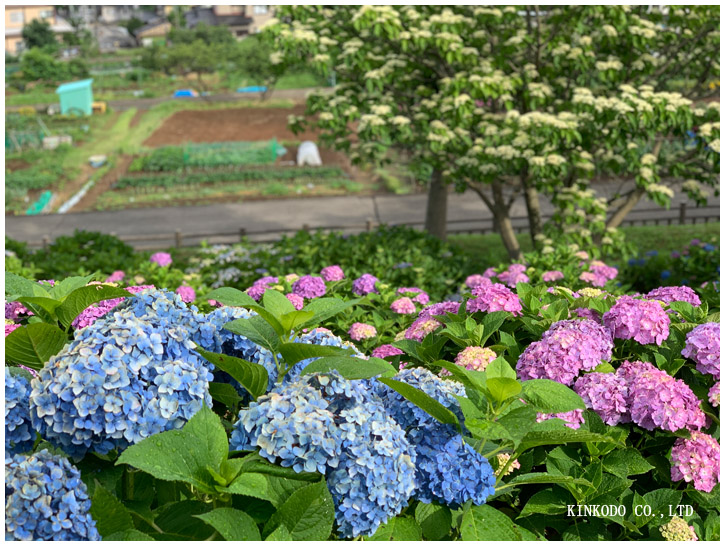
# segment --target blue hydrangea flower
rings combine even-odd
[[[407,431],[407,437],[415,453],[417,490],[416,498],[425,502],[437,501],[455,508],[470,500],[475,504],[482,504],[494,491],[495,476],[487,459],[473,449],[452,426],[441,423],[388,387],[376,381],[371,380],[381,398],[387,411],[402,428]],[[464,420],[456,396],[465,396],[465,389],[460,383],[440,378],[424,368],[408,368],[397,374],[394,378],[417,388],[436,400],[456,414],[461,424]]]
[[[230,444],[230,449],[253,449],[258,446],[262,456],[283,466],[291,466],[297,471],[316,471],[325,475],[336,509],[336,520],[342,536],[349,537],[373,534],[381,524],[401,511],[415,490],[415,474],[414,455],[403,431],[386,412],[382,402],[363,381],[347,381],[336,372],[325,374],[309,374],[290,382],[284,382],[240,412],[239,421],[235,424]]]
[[[120,305],[116,310],[76,333],[74,340],[48,362],[33,382],[29,402],[33,427],[46,439],[73,456],[83,456],[89,449],[104,454],[113,449],[121,450],[159,432],[181,428],[204,404],[211,406],[208,384],[212,377],[209,364],[193,351],[193,339],[197,339],[203,317],[196,313],[196,307],[187,308],[179,296],[168,291],[145,290]]]
[[[427,503],[435,501],[456,508],[470,500],[476,505],[484,504],[487,498],[495,492],[494,486],[496,479],[493,469],[486,458],[477,452],[458,434],[451,433],[442,427],[410,430],[408,437],[415,450],[418,487],[416,498]]]
[[[94,521],[89,513],[91,502],[88,496],[86,486],[81,480],[79,471],[67,459],[44,450],[40,452],[28,455],[17,454],[12,458],[6,458],[5,465],[6,501],[6,540],[31,540],[50,541],[101,540]]]
[[[32,428],[28,404],[28,398],[30,391],[30,381],[21,375],[12,375],[10,368],[5,367],[5,448],[6,456],[24,452],[32,449],[36,435]]]
[[[364,359],[368,357],[361,353],[354,344],[343,340],[339,337],[334,335],[331,331],[325,328],[316,328],[296,338],[293,342],[326,346],[330,346],[353,349],[354,353],[352,356]],[[309,358],[298,363],[287,373],[284,379],[285,382],[292,382],[298,379],[303,369],[317,358]]]

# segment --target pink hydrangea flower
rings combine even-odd
[[[506,271],[498,274],[498,279],[509,287],[515,288],[518,282],[526,283],[530,281],[529,277],[525,274],[526,266],[522,264],[511,264]]]
[[[422,341],[427,335],[441,326],[440,322],[430,317],[420,317],[414,321],[411,325],[405,332],[404,337],[407,339],[418,341]]]
[[[363,296],[373,292],[377,294],[377,290],[375,287],[375,283],[379,281],[375,276],[366,273],[357,279],[353,280],[352,290],[356,295]]]
[[[6,337],[12,332],[21,326],[21,324],[18,324],[11,321],[6,320],[5,325],[5,337]]]
[[[296,310],[301,310],[304,306],[304,299],[303,297],[293,293],[288,293],[290,294],[286,294],[286,298],[291,302]]]
[[[581,371],[592,370],[603,361],[610,361],[612,354],[613,343],[610,333],[602,326],[585,318],[584,320],[566,320],[555,323],[543,334],[542,339],[529,345],[520,356],[516,367],[520,380],[539,379],[549,379],[570,386]]]
[[[377,358],[384,358],[390,356],[402,355],[405,352],[389,344],[385,344],[376,348],[372,351],[371,356]]]
[[[344,273],[342,269],[339,265],[332,265],[326,267],[321,270],[321,275],[324,280],[328,282],[339,281],[344,279],[345,277]]]
[[[299,278],[292,286],[292,292],[305,298],[312,299],[323,296],[326,292],[326,287],[323,278],[306,275]]]
[[[686,344],[681,354],[686,358],[693,360],[696,364],[696,368],[700,373],[713,375],[719,381],[720,369],[720,324],[712,322],[699,325],[686,335]]]
[[[29,315],[33,314],[21,303],[16,301],[10,302],[5,301],[5,319],[15,320],[22,316]]]
[[[255,281],[246,291],[248,295],[257,301],[259,301],[264,293],[268,288],[271,285],[278,282],[278,278],[274,276],[265,276]]]
[[[692,482],[695,488],[700,491],[711,492],[720,479],[720,457],[720,447],[717,441],[709,435],[699,432],[691,432],[691,438],[678,438],[673,446],[671,454],[672,461],[671,476],[673,481],[685,480],[687,483]]]
[[[126,275],[124,271],[120,270],[115,270],[111,275],[107,277],[105,282],[118,282],[122,281],[125,277]]]
[[[579,251],[574,253],[574,256],[583,260],[585,260],[589,259],[589,256],[587,252],[585,251]]]
[[[429,301],[429,297],[427,293],[421,289],[416,287],[402,287],[397,290],[397,293],[400,294],[409,296],[411,294],[418,294],[412,298],[413,302],[423,305],[427,304]]]
[[[483,276],[490,279],[497,276],[497,274],[494,267],[489,267],[484,271]]]
[[[591,372],[577,379],[573,387],[574,391],[581,396],[587,408],[593,409],[602,419],[604,423],[613,426],[621,422],[625,423],[630,421],[627,404],[628,389],[624,381],[614,373],[607,373]]]
[[[415,305],[412,300],[408,297],[402,297],[392,302],[390,306],[392,311],[398,314],[412,314],[416,313],[416,309]]]
[[[579,276],[579,280],[596,286],[597,278],[597,277],[594,273],[586,271],[583,271]]]
[[[603,316],[604,325],[610,330],[616,339],[632,339],[644,345],[655,343],[660,346],[669,335],[669,328],[670,320],[668,315],[657,301],[636,299],[631,296],[626,295],[620,297],[614,305]]]
[[[542,281],[547,282],[553,282],[564,279],[564,275],[561,271],[555,270],[547,271],[542,274]]]
[[[693,289],[687,286],[669,286],[665,287],[660,287],[653,290],[646,294],[646,299],[655,300],[665,303],[670,303],[678,301],[689,303],[694,306],[701,306],[701,301],[699,297]]]
[[[572,311],[578,316],[578,317],[591,320],[601,325],[602,319],[601,314],[595,310],[586,308],[577,308]]]
[[[465,281],[465,285],[470,289],[471,289],[480,284],[487,283],[491,284],[490,278],[483,275],[478,274],[474,274],[467,277]]]
[[[495,474],[496,476],[500,476],[502,471],[506,466],[511,458],[511,454],[505,453],[500,453],[496,455],[498,463],[497,468],[498,468]],[[521,463],[517,460],[515,460],[509,464],[507,469],[503,476],[506,476],[513,473],[516,470],[521,468]]]
[[[488,347],[468,346],[458,353],[454,361],[456,365],[463,367],[468,370],[480,371],[484,371],[491,362],[497,358],[496,353]],[[446,376],[452,375],[448,370],[442,369],[439,375]]]
[[[648,363],[637,361],[631,362],[625,361],[615,373],[624,383],[627,389],[627,404],[632,422],[650,431],[656,428],[673,432],[683,429],[696,430],[705,426],[705,414],[700,408],[700,402],[687,384]]]
[[[375,337],[377,335],[377,331],[375,327],[369,324],[357,322],[353,323],[349,330],[349,334],[351,339],[355,341],[359,341]]]
[[[163,252],[159,252],[151,255],[150,260],[152,263],[155,263],[162,267],[166,267],[171,265],[172,261],[171,254]]]
[[[608,280],[616,279],[618,272],[617,268],[606,265],[605,263],[597,260],[595,260],[590,263],[590,270],[597,278],[595,286],[604,286]]]
[[[718,407],[720,402],[720,385],[718,380],[709,391],[708,394],[708,399],[713,407]]]
[[[579,429],[584,422],[583,410],[578,409],[567,412],[550,414],[544,413],[537,413],[536,421],[539,422],[555,418],[561,419],[565,422],[565,426],[572,429]]]
[[[474,312],[481,311],[486,312],[491,312],[503,310],[511,312],[515,316],[521,314],[522,308],[518,296],[505,286],[499,283],[493,283],[489,285],[483,284],[477,286],[472,290],[472,294],[476,297],[467,301],[467,312]]]
[[[195,291],[192,287],[184,285],[180,285],[175,291],[181,298],[185,303],[191,303],[196,299],[196,295]]]
[[[208,300],[207,300],[210,306],[215,307],[222,307],[223,305],[223,304],[215,300],[211,299]]]

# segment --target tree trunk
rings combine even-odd
[[[506,205],[502,189],[501,183],[497,181],[492,183],[493,196],[494,198],[492,212],[503,243],[512,260],[519,260],[523,258],[520,246],[511,222],[509,213],[509,209]]]
[[[429,186],[425,224],[425,230],[432,235],[442,240],[446,240],[447,208],[447,200],[448,194],[447,187],[443,179],[441,170],[435,169],[432,174],[431,181]]]
[[[528,174],[522,171],[521,179],[521,183],[524,189],[524,193],[528,216],[530,236],[534,245],[536,245],[536,235],[542,233],[542,225],[540,203],[538,191],[534,183],[528,179]]]
[[[614,214],[606,224],[606,228],[616,228],[620,226],[622,222],[629,213],[636,205],[646,192],[644,189],[636,188],[629,196],[625,202]]]

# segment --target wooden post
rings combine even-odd
[[[680,206],[679,223],[681,224],[685,224],[686,220],[686,203],[681,203]]]
[[[239,230],[240,243],[241,242],[243,242],[246,236],[246,229],[243,227],[242,226]]]
[[[373,222],[371,218],[367,218],[366,223],[366,229],[368,232],[372,231],[373,227]]]
[[[181,248],[182,244],[182,233],[180,230],[176,230],[175,233],[175,240],[176,248]]]
[[[302,227],[302,230],[309,233],[310,232],[310,228],[309,224],[304,223]]]
[[[48,235],[44,235],[42,241],[42,246],[43,250],[47,249],[50,243],[50,239]]]

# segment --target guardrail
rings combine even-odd
[[[187,233],[177,230],[172,233],[120,236],[121,240],[130,244],[138,250],[158,250],[174,247],[178,248],[198,246],[205,239],[211,244],[228,244],[245,240],[259,243],[277,241],[281,236],[294,234],[300,229],[306,231],[336,231],[346,233],[358,233],[364,231],[371,231],[380,224],[370,218],[363,224],[333,225],[311,226],[305,223],[298,229],[281,229],[251,230],[241,227],[235,231],[198,233]],[[647,225],[668,225],[706,223],[720,220],[720,207],[715,205],[696,208],[697,214],[688,216],[686,204],[682,203],[679,208],[667,211],[660,208],[642,209],[634,211],[623,221],[622,226]],[[494,219],[469,218],[471,219],[455,219],[447,221],[448,233],[454,234],[495,233]],[[511,217],[512,227],[517,234],[528,230],[528,217]],[[27,246],[47,248],[51,241],[51,237],[47,235],[40,241],[30,241]],[[423,228],[424,221],[389,224]],[[116,232],[110,232],[111,235],[117,236]]]

